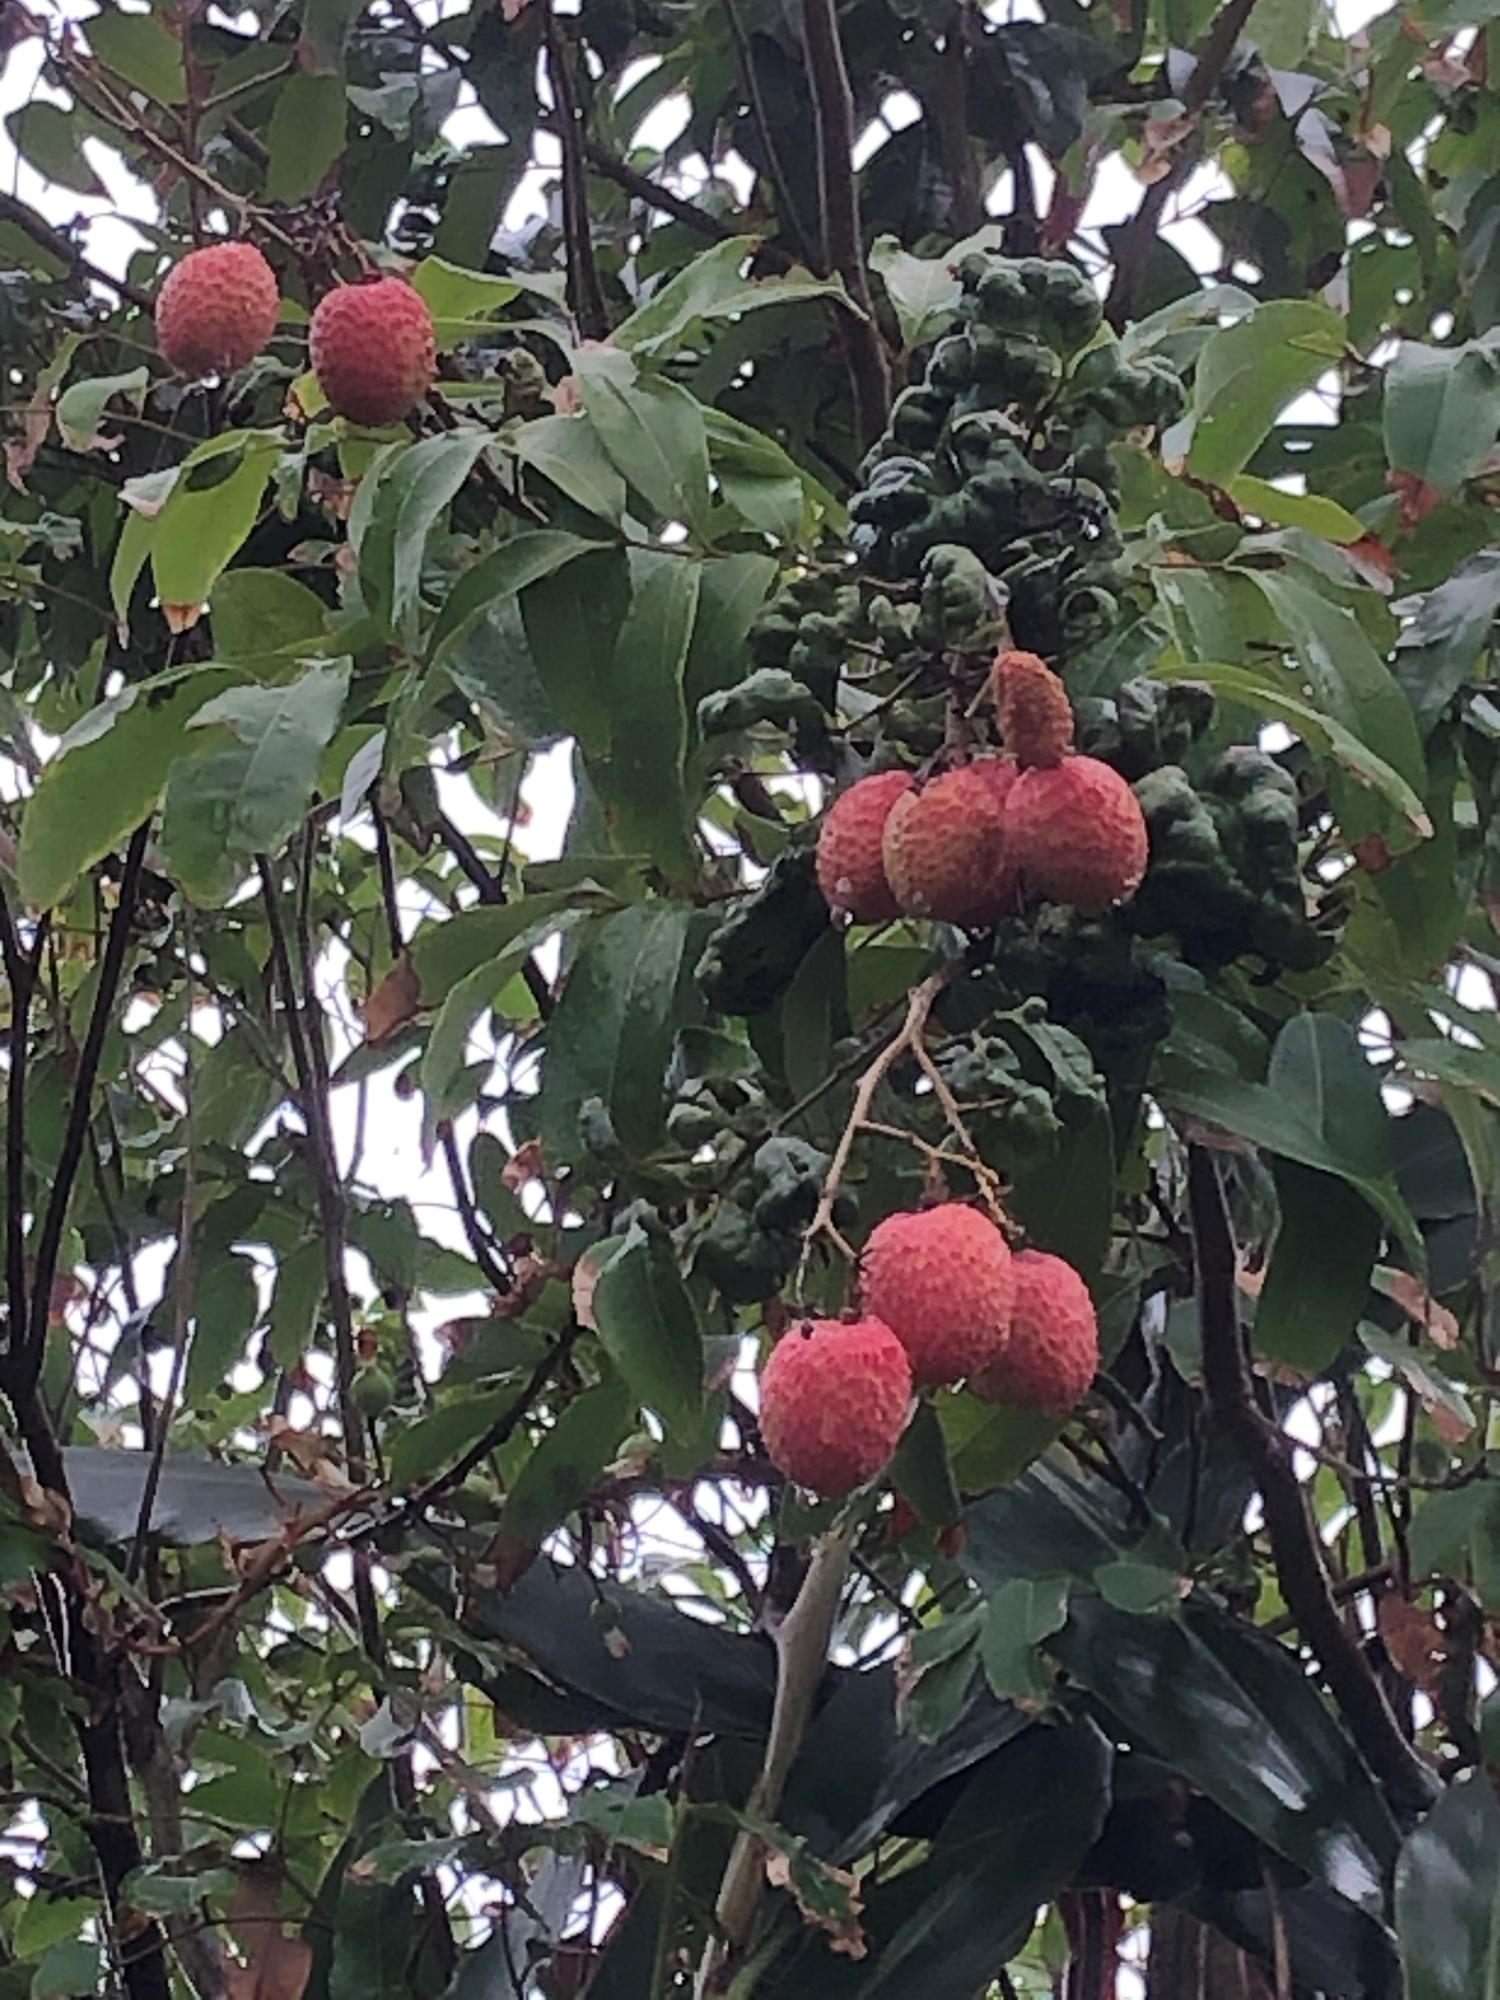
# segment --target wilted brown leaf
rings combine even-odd
[[[1399,1306],[1415,1324],[1422,1328],[1437,1347],[1450,1351],[1460,1344],[1460,1324],[1451,1310],[1434,1300],[1422,1281],[1412,1273],[1390,1268],[1380,1268],[1375,1275],[1376,1287]]]
[[[1447,1650],[1445,1637],[1435,1618],[1398,1595],[1389,1592],[1378,1600],[1377,1616],[1380,1633],[1393,1662],[1402,1673],[1424,1692],[1430,1692],[1437,1686],[1447,1662]]]
[[[225,1983],[228,2000],[301,2000],[312,1969],[312,1949],[299,1937],[290,1932],[282,1920],[280,1876],[267,1864],[244,1865],[228,1914],[229,1928],[244,1962],[226,1962]]]
[[[367,1036],[370,1042],[377,1044],[386,1040],[415,1018],[420,1006],[420,982],[409,956],[405,952],[369,995],[362,1010]]]

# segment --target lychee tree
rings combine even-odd
[[[1500,1271],[1496,611],[1500,159],[1487,10],[1407,0],[1362,22],[1278,0],[1008,10],[955,0],[606,0],[109,8],[70,22],[7,1],[0,31],[15,192],[0,194],[7,493],[0,511],[0,942],[4,956],[5,1269],[0,1432],[0,1999],[418,2000],[1020,2000],[1500,2000],[1500,1509],[1489,1459]]]

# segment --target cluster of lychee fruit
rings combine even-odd
[[[859,1262],[860,1317],[852,1320],[804,1319],[777,1342],[760,1377],[760,1429],[771,1460],[789,1480],[825,1498],[845,1495],[877,1476],[893,1454],[909,1420],[917,1389],[965,1382],[983,1400],[1060,1415],[1074,1408],[1092,1383],[1099,1361],[1097,1322],[1088,1287],[1064,1258],[1032,1249],[1013,1252],[1001,1226],[975,1208],[951,1200],[919,1211],[893,1214],[873,1229]]]
[[[822,821],[817,852],[817,878],[830,907],[860,922],[880,922],[903,916],[941,919],[968,928],[988,928],[1016,910],[1026,894],[1095,914],[1133,895],[1146,870],[1149,837],[1141,807],[1129,784],[1107,763],[1075,751],[1073,709],[1061,678],[1035,654],[1013,650],[998,655],[990,681],[1005,751],[977,756],[921,780],[903,769],[880,772],[857,781],[834,802]]]
[[[397,422],[424,398],[436,374],[435,328],[426,302],[403,278],[388,276],[333,288],[314,308],[309,333],[310,359],[332,411],[362,426],[384,426]],[[176,372],[191,379],[243,368],[265,349],[275,331],[281,307],[277,280],[264,255],[249,241],[227,241],[195,250],[178,261],[163,283],[156,301],[155,322],[161,355]]]

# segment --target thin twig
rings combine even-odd
[[[30,1007],[35,980],[36,957],[28,958],[21,946],[4,888],[0,882],[0,944],[10,996],[6,1121],[6,1256],[10,1359],[14,1365],[21,1351],[27,1319],[27,1291],[25,1261],[25,1190],[26,1156],[25,1119]],[[42,949],[44,931],[37,932],[35,954]]]
[[[92,262],[70,238],[47,222],[16,196],[0,190],[0,220],[16,225],[43,250],[67,266],[74,278],[85,278],[106,287],[126,302],[148,315],[154,311],[154,300],[150,294],[129,281],[116,278]]]
[[[819,151],[819,183],[825,268],[839,274],[860,317],[848,316],[844,334],[854,406],[855,432],[861,447],[869,445],[884,426],[891,400],[890,362],[876,322],[864,251],[853,153],[855,142],[854,104],[837,25],[835,0],[804,0],[803,15],[806,67],[814,102]]]
[[[779,155],[754,59],[754,52],[734,0],[723,0],[724,10],[735,44],[742,85],[758,127],[769,179],[775,196],[778,221],[794,239],[804,260],[811,262],[817,254],[817,245],[792,195],[789,178]]]
[[[503,1297],[513,1289],[515,1275],[502,1260],[504,1255],[487,1231],[477,1211],[451,1124],[445,1121],[440,1130],[439,1139],[462,1225],[473,1256],[491,1289]]]
[[[570,307],[581,333],[587,340],[604,341],[609,337],[610,324],[594,251],[588,206],[583,119],[574,80],[550,0],[542,0],[547,72],[557,110],[557,123],[562,155],[563,216]]]
[[[67,1124],[50,1196],[38,1236],[33,1272],[26,1349],[17,1360],[17,1384],[23,1394],[36,1382],[42,1367],[50,1318],[52,1291],[67,1213],[92,1115],[92,1097],[106,1036],[122,976],[150,823],[145,821],[132,836],[127,849],[115,907],[105,943],[92,1010],[75,1074]]]
[[[138,1577],[149,1539],[151,1522],[168,1440],[184,1375],[196,1298],[195,1246],[197,1190],[196,1070],[192,1018],[194,1005],[192,916],[190,908],[184,906],[184,962],[186,976],[183,1040],[184,1066],[182,1078],[184,1146],[183,1181],[175,1265],[173,1348],[168,1382],[156,1414],[152,1446],[125,1573],[129,1583]]]
[[[1202,1146],[1192,1145],[1188,1157],[1189,1207],[1196,1253],[1204,1384],[1213,1415],[1252,1473],[1261,1494],[1272,1553],[1284,1600],[1317,1661],[1356,1745],[1399,1816],[1414,1817],[1429,1807],[1440,1786],[1407,1741],[1366,1658],[1341,1621],[1331,1591],[1323,1550],[1306,1511],[1306,1496],[1294,1470],[1295,1442],[1280,1431],[1269,1431],[1256,1410],[1236,1308],[1236,1251],[1216,1161]]]
[[[387,821],[377,806],[371,806],[376,842],[377,861],[390,950],[393,959],[400,960],[404,944],[392,847]]]
[[[478,891],[481,902],[492,905],[505,904],[507,896],[503,881],[490,871],[466,835],[445,814],[439,814],[437,820],[439,834],[465,876]],[[553,996],[545,974],[532,953],[522,967],[522,975],[540,1017],[546,1021],[553,1009]]]
[[[505,1444],[528,1413],[542,1390],[566,1361],[579,1330],[576,1323],[566,1327],[539,1360],[513,1402],[471,1447],[446,1471],[438,1476],[411,1499],[412,1512],[422,1512],[444,1493],[460,1485],[485,1458]]]

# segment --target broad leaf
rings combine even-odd
[[[668,1239],[647,1232],[636,1222],[600,1275],[593,1297],[593,1310],[602,1344],[640,1402],[660,1417],[670,1438],[689,1434],[698,1421],[704,1398],[704,1345],[694,1311]]]
[[[1407,2000],[1500,2000],[1500,1807],[1489,1772],[1479,1768],[1454,1782],[1408,1839],[1402,1851],[1396,1877],[1396,1916]]]
[[[1194,386],[1192,441],[1187,454],[1187,469],[1196,478],[1223,485],[1242,471],[1287,405],[1336,366],[1343,356],[1347,337],[1342,320],[1325,306],[1313,300],[1278,299],[1263,303],[1240,320],[1209,335],[1199,355]]]

